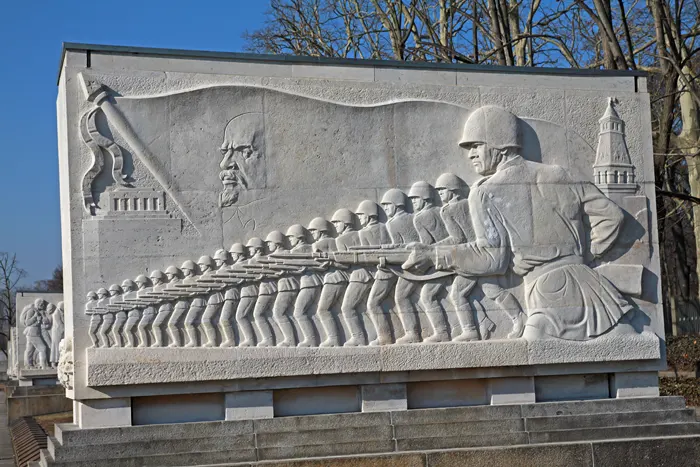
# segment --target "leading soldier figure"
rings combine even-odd
[[[632,307],[608,280],[585,264],[584,258],[587,247],[594,256],[601,256],[611,247],[620,233],[623,220],[622,210],[590,183],[574,183],[563,168],[525,160],[521,155],[520,120],[514,115],[498,106],[484,106],[473,112],[466,122],[461,146],[468,151],[468,156],[478,173],[488,178],[473,188],[469,196],[469,205],[477,241],[450,247],[417,246],[403,267],[407,269],[425,270],[432,266],[473,276],[505,275],[512,263],[512,270],[524,279],[526,308],[528,316],[523,336],[527,340],[558,338],[570,340],[589,340],[606,333],[618,325],[623,317]],[[588,237],[590,245],[583,244]]]

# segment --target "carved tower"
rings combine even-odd
[[[599,121],[600,127],[599,139],[596,158],[594,165],[594,183],[608,196],[614,194],[631,195],[635,193],[637,188],[635,181],[635,168],[631,161],[625,139],[625,124],[614,109],[612,97],[610,98],[605,113]]]

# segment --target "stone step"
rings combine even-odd
[[[556,402],[541,402],[521,405],[523,418],[569,415],[598,414],[628,412],[639,412],[681,409],[686,408],[685,399],[681,396],[663,396],[661,397],[649,397],[621,399],[604,399],[580,401]]]
[[[607,427],[534,432],[529,432],[529,438],[530,444],[548,443],[575,442],[601,440],[609,440],[633,438],[659,437],[692,435],[696,435],[700,434],[700,423],[696,422],[688,423],[674,423],[650,425],[639,425]]]
[[[52,458],[48,450],[43,450],[41,456],[40,467],[145,467],[182,466],[199,466],[207,464],[227,465],[255,461],[257,456],[254,450],[201,451],[151,456],[143,456],[137,451],[132,451],[132,457],[123,458],[101,459],[97,462],[93,460],[81,460],[57,461]]]
[[[525,431],[536,432],[575,429],[596,428],[635,425],[644,425],[668,423],[695,422],[695,409],[677,409],[643,412],[628,412],[601,414],[573,415],[565,415],[549,417],[534,417],[525,419]]]

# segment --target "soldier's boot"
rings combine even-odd
[[[125,331],[125,333],[127,337],[127,342],[125,347],[132,348],[136,346],[136,337],[131,328],[130,328]]]
[[[474,316],[470,307],[457,309],[457,313],[462,331],[460,335],[454,338],[453,341],[458,342],[463,342],[479,340],[479,334],[476,327]]]
[[[185,330],[186,328],[186,333],[188,338],[188,342],[184,345],[184,347],[189,348],[196,347],[197,343],[197,336],[196,331],[193,325],[186,325]]]
[[[223,340],[219,347],[226,348],[235,347],[234,333],[233,328],[231,324],[227,322],[220,322],[219,325]]]
[[[278,343],[276,347],[290,347],[294,346],[294,333],[292,324],[290,320],[285,316],[278,319],[277,323],[281,331],[283,336],[283,340]]]
[[[151,346],[152,347],[163,347],[163,332],[161,328],[159,327],[155,327],[152,329],[153,337],[153,342]]]
[[[99,342],[96,334],[92,332],[89,333],[89,334],[92,344],[91,348],[95,348],[99,347]]]
[[[119,333],[114,325],[111,331],[112,341],[114,342],[114,346],[117,347],[121,347],[123,346],[123,342]]]
[[[450,341],[449,334],[447,328],[447,323],[441,309],[433,309],[426,312],[433,329],[433,334],[424,340],[424,342],[431,343],[438,343]]]
[[[181,346],[180,336],[179,331],[176,326],[172,325],[168,325],[168,332],[170,339],[171,343],[167,346],[170,348],[177,348]]]
[[[252,325],[249,321],[245,319],[238,321],[240,331],[242,339],[238,347],[250,347],[255,345],[255,337]]]
[[[38,361],[38,368],[43,369],[45,369],[46,365],[46,360],[45,353],[43,352],[38,352],[37,363]]]
[[[297,321],[303,337],[303,341],[299,342],[298,347],[315,347],[317,344],[314,331],[314,327],[310,319],[306,316],[301,316],[297,318]]]
[[[321,322],[327,337],[320,345],[320,347],[335,347],[340,346],[338,336],[337,325],[333,317],[321,318]]]
[[[267,322],[263,322],[257,326],[260,332],[262,339],[257,345],[257,347],[267,347],[274,346],[274,339],[272,335],[272,330],[270,326]]]
[[[359,317],[355,316],[348,319],[346,317],[346,322],[350,330],[351,338],[343,344],[346,347],[352,347],[363,346],[367,345],[367,343],[363,331],[361,323],[360,325]]]
[[[216,332],[213,325],[209,322],[205,322],[200,324],[204,331],[207,338],[207,342],[203,343],[202,347],[210,348],[215,346],[216,340]]]
[[[387,345],[391,344],[391,335],[389,325],[385,315],[383,313],[375,315],[373,321],[375,328],[377,332],[377,338],[370,342],[369,345],[372,346]]]
[[[139,348],[143,348],[148,346],[148,336],[147,327],[145,326],[139,326],[138,328],[139,340],[140,341],[138,345]]]
[[[405,334],[405,335],[401,337],[396,340],[396,344],[407,344],[420,343],[421,339],[418,333],[414,331],[410,331]]]

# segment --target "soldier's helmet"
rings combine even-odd
[[[354,214],[350,210],[345,208],[341,208],[334,213],[331,222],[342,222],[346,224],[350,224],[350,225],[354,224]]]
[[[172,265],[168,267],[165,272],[166,275],[172,275],[178,277],[182,276],[181,275],[181,270],[175,266]]]
[[[167,280],[167,278],[163,272],[159,270],[156,269],[151,272],[150,277],[150,278],[155,280],[156,279],[160,281],[161,282],[163,282]]]
[[[295,237],[301,239],[307,238],[306,237],[306,229],[300,224],[295,224],[291,226],[287,229],[286,236],[289,237]]]
[[[117,284],[113,284],[109,287],[108,291],[109,289],[110,294],[119,294],[123,293],[123,291],[122,287]]]
[[[418,181],[413,184],[408,194],[409,198],[420,198],[426,200],[431,200],[433,197],[433,190],[432,186],[428,183],[424,181]]]
[[[146,276],[142,274],[137,277],[136,276],[135,282],[138,287],[145,285],[148,285],[150,281],[149,280]],[[99,295],[99,290],[98,293]]]
[[[184,270],[188,270],[193,272],[197,270],[197,266],[195,264],[192,260],[186,260],[179,269]]]
[[[218,249],[215,253],[213,258],[216,260],[219,260],[224,262],[228,261],[229,257],[228,252],[227,252],[223,249]]]
[[[61,301],[57,303],[56,306],[59,310],[63,311],[64,309],[64,303],[65,302]]]
[[[406,205],[405,195],[400,189],[392,188],[385,192],[381,200],[380,204],[384,205],[387,204],[393,204],[399,207],[405,207]]]
[[[248,240],[246,247],[251,247],[255,248],[262,249],[265,247],[264,242],[258,237],[253,237]]]
[[[40,308],[41,308],[45,307],[47,303],[44,299],[40,298],[37,298],[34,302],[35,307]],[[99,291],[98,292],[99,294]]]
[[[283,245],[285,241],[285,236],[280,231],[276,230],[274,230],[269,233],[265,241]]]
[[[122,283],[121,285],[124,290],[132,290],[136,288],[136,284],[133,280],[129,279],[125,279]]]
[[[310,230],[314,230],[322,232],[329,232],[330,228],[327,220],[321,217],[316,217],[310,221],[308,228]]]
[[[462,191],[466,187],[466,183],[459,177],[452,173],[442,173],[438,178],[436,182],[435,189],[446,189],[452,191]]]
[[[108,290],[104,288],[101,288],[97,290],[97,293],[98,297],[102,298],[108,296],[109,294]]]
[[[86,296],[87,300],[97,300],[98,297],[97,296],[96,292],[92,291],[88,291]]]
[[[229,250],[230,253],[234,254],[245,254],[246,252],[245,246],[241,243],[236,243],[232,244],[231,248]]]
[[[476,144],[486,144],[490,147],[496,149],[515,148],[521,148],[521,132],[519,122],[519,118],[510,112],[500,107],[491,105],[487,105],[479,108],[472,113],[468,118],[465,124],[462,138],[458,144],[462,147],[468,148]]]
[[[357,214],[362,214],[366,215],[370,217],[379,217],[379,206],[374,201],[368,200],[363,200],[359,205],[356,211]]]
[[[207,266],[212,269],[215,265],[215,264],[213,260],[210,256],[204,255],[205,256],[201,256],[198,260],[197,263],[200,267]]]

